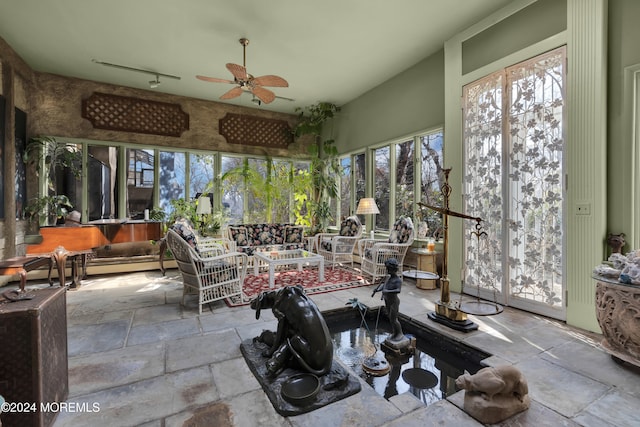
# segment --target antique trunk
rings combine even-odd
[[[34,295],[33,299],[14,302],[2,301],[0,296],[0,393],[10,405],[4,407],[11,412],[3,412],[0,419],[3,427],[20,426],[48,426],[52,424],[57,414],[58,403],[66,400],[69,391],[68,382],[66,299],[66,290],[63,286],[40,289],[31,289],[27,291]]]

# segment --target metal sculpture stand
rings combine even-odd
[[[430,319],[456,330],[467,332],[479,329],[478,325],[467,318],[468,311],[463,310],[460,303],[452,302],[450,296],[450,284],[448,276],[448,228],[449,216],[459,217],[459,218],[475,220],[477,223],[476,229],[479,237],[481,232],[479,228],[482,219],[453,211],[449,210],[449,201],[452,190],[448,181],[451,168],[442,170],[445,176],[445,183],[441,189],[443,195],[444,207],[438,207],[430,206],[420,202],[416,203],[420,206],[431,209],[443,214],[443,258],[442,275],[440,279],[441,285],[441,291],[440,300],[436,302],[435,311],[428,314]],[[490,314],[498,314],[500,311]]]

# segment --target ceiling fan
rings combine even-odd
[[[240,96],[244,91],[249,92],[257,99],[266,104],[270,103],[276,98],[289,99],[287,98],[277,97],[275,93],[264,87],[288,87],[288,82],[281,77],[274,75],[268,75],[255,77],[247,72],[246,67],[246,47],[249,43],[249,39],[242,38],[238,40],[243,47],[243,65],[229,63],[225,64],[227,68],[232,74],[235,79],[231,80],[197,75],[196,78],[208,82],[236,84],[237,86],[223,94],[219,99],[231,99]]]

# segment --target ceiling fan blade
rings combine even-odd
[[[264,76],[256,77],[252,80],[257,84],[262,86],[275,87],[287,87],[289,86],[287,81],[281,77],[274,75],[266,75]]]
[[[237,80],[241,81],[245,81],[248,79],[248,75],[245,67],[240,65],[231,63],[227,63],[226,65],[227,69],[231,72],[236,79]]]
[[[234,85],[235,81],[224,79],[219,78],[196,75],[196,79],[197,78],[204,81],[218,83],[230,83]]]
[[[235,98],[239,96],[243,93],[243,91],[241,87],[238,86],[233,88],[221,96],[220,99],[230,99]]]
[[[275,98],[275,94],[271,91],[260,86],[256,86],[252,88],[251,93],[252,93],[262,101],[263,103],[268,104],[272,102]]]
[[[280,96],[276,96],[275,98],[278,99],[280,99],[288,101],[293,101],[291,102],[295,101],[294,99]]]

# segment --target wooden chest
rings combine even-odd
[[[66,312],[66,289],[62,286],[28,291],[36,296],[32,299],[14,302],[0,301],[0,393],[8,403],[29,404],[20,412],[1,413],[2,427],[21,426],[51,426],[57,415],[56,411],[41,412],[42,405],[66,401],[68,394],[67,323]]]

